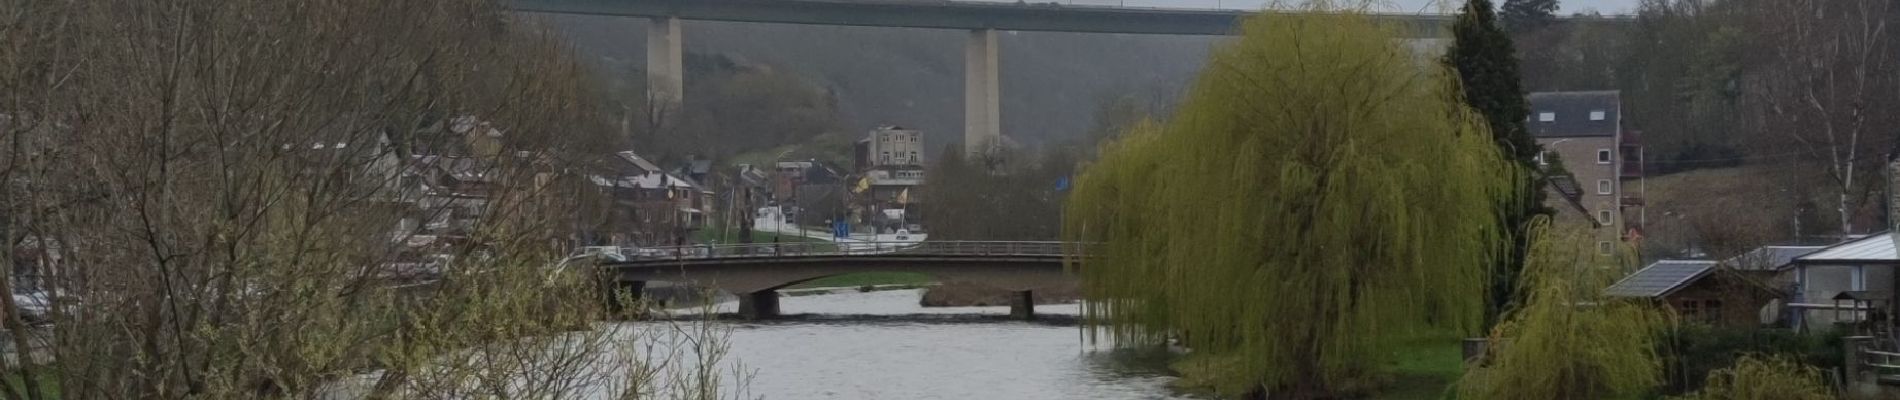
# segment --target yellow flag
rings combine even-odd
[[[862,177],[854,189],[854,193],[862,193],[870,188],[870,182],[867,175],[867,177]]]
[[[908,195],[908,189],[905,189],[897,196],[896,201],[901,205],[907,205],[909,200]]]

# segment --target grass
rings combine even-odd
[[[936,280],[928,275],[900,272],[864,272],[832,276],[809,281],[792,286],[791,288],[850,287],[856,287],[880,285],[923,285],[931,283]]]
[[[43,375],[36,376],[36,380],[40,381],[40,388],[44,397],[50,399],[57,399],[62,398],[57,380],[49,379]],[[5,371],[5,378],[8,384],[17,390],[19,390],[21,395],[26,395],[25,386],[21,384],[21,378],[16,371]]]
[[[1392,369],[1394,380],[1376,399],[1385,400],[1425,400],[1448,399],[1451,386],[1463,373],[1461,336],[1453,334],[1428,334],[1400,342],[1394,350],[1394,362]]]

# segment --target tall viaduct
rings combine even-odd
[[[1008,3],[929,0],[911,1],[837,0],[510,0],[511,9],[521,12],[639,17],[649,20],[646,49],[649,100],[660,110],[676,110],[683,98],[683,51],[682,20],[700,20],[790,24],[831,25],[968,30],[965,56],[965,122],[964,143],[967,151],[976,152],[1001,142],[999,69],[997,31],[1035,31],[1180,35],[1227,35],[1233,33],[1240,20],[1252,12],[1235,10],[1181,9],[1059,5],[1045,1]],[[1434,14],[1389,14],[1377,16],[1399,24],[1410,38],[1441,37],[1452,17]]]

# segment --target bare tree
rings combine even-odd
[[[3,366],[19,380],[0,380],[0,398],[47,399],[40,386],[55,383],[67,398],[315,398],[353,392],[369,398],[568,398],[593,393],[630,397],[669,396],[615,389],[650,385],[652,363],[612,359],[613,351],[644,339],[594,323],[606,315],[592,273],[555,264],[572,244],[574,210],[593,195],[585,171],[613,136],[590,103],[592,83],[552,37],[485,0],[368,1],[181,0],[146,2],[0,0],[0,160],[1,208],[0,292],[13,292],[19,277],[33,277],[50,298],[46,327],[29,327],[12,296],[0,296],[4,325],[18,355]],[[673,391],[718,392],[696,380]],[[707,344],[687,355],[724,354]]]
[[[1867,189],[1864,174],[1875,173],[1884,142],[1893,140],[1891,129],[1898,121],[1890,110],[1900,106],[1900,50],[1889,24],[1894,17],[1892,2],[1880,0],[1766,0],[1749,2],[1750,30],[1759,37],[1755,62],[1760,66],[1746,83],[1744,101],[1755,129],[1775,139],[1773,148],[1795,148],[1825,168],[1836,191],[1836,208],[1842,233],[1854,233],[1854,215],[1863,207],[1857,194]]]

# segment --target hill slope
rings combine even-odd
[[[895,124],[924,130],[932,150],[961,139],[963,109],[963,54],[967,33],[951,30],[761,24],[686,20],[682,28],[687,52],[720,55],[743,63],[767,66],[802,78],[831,92],[847,133],[858,134],[878,125]],[[1078,136],[1092,126],[1095,112],[1103,98],[1133,96],[1154,104],[1170,104],[1203,63],[1216,37],[1022,32],[999,35],[1004,134],[1027,144]],[[572,43],[617,85],[638,85],[626,79],[643,79],[646,20],[636,18],[566,15],[549,17],[555,27],[572,39]]]

